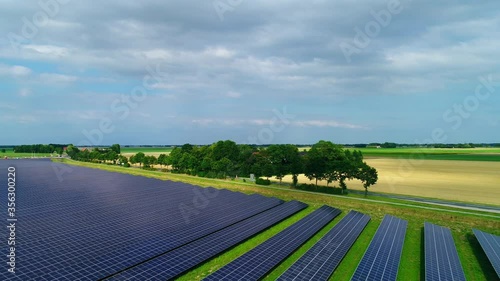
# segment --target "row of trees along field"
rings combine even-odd
[[[295,145],[271,145],[267,147],[258,147],[247,145],[238,145],[231,140],[217,142],[207,146],[199,146],[188,144],[173,149],[169,155],[162,154],[157,157],[140,152],[128,158],[119,154],[116,145],[108,149],[80,150],[73,146],[69,146],[67,150],[68,155],[75,160],[96,162],[109,161],[123,165],[138,164],[143,168],[149,168],[155,165],[160,165],[168,171],[211,178],[246,177],[253,173],[257,178],[263,177],[268,178],[275,177],[281,182],[286,175],[292,175],[294,187],[298,185],[298,175],[303,174],[311,180],[315,180],[317,186],[318,181],[324,180],[329,184],[337,181],[343,193],[347,188],[346,180],[359,179],[366,189],[377,182],[378,178],[376,169],[363,162],[363,154],[359,151],[344,150],[341,146],[328,141],[321,141],[315,144],[307,151],[300,152]]]
[[[14,148],[14,152],[17,153],[39,153],[50,154],[55,152],[56,153],[60,155],[64,154],[63,153],[63,148],[67,146],[68,145],[62,144],[47,144],[49,145],[41,144],[36,144],[32,145],[25,145],[15,146]]]
[[[72,159],[80,161],[89,162],[101,162],[110,161],[115,164],[120,163],[128,163],[128,158],[121,155],[121,148],[119,144],[114,144],[108,148],[96,148],[90,149],[84,148],[80,149],[72,145],[69,145],[66,150],[66,152]]]

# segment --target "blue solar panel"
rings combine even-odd
[[[425,222],[424,229],[425,255],[425,280],[433,281],[434,280],[458,280],[466,280],[453,239],[450,229]]]
[[[370,244],[363,258],[357,268],[351,280],[396,280],[406,232],[407,225],[407,221],[386,214]]]
[[[327,206],[323,206],[299,221],[243,255],[203,280],[258,280],[287,257],[333,219],[341,213],[340,210]]]
[[[488,258],[496,272],[500,279],[500,236],[493,235],[476,229],[472,229],[481,246]]]
[[[5,270],[0,271],[0,280],[28,280],[33,277],[39,280],[94,280],[105,277],[198,239],[283,203],[283,201],[258,195],[251,195],[210,188],[206,189],[187,184],[107,172],[100,170],[68,166],[41,160],[20,160],[16,161],[0,161],[0,169],[5,171],[10,163],[17,167],[17,224],[16,275],[7,272],[6,262],[1,265]],[[7,202],[7,189],[1,188],[0,193],[0,205],[5,206]],[[6,182],[6,173],[0,173],[0,182]],[[0,208],[0,216],[6,218],[6,208]],[[66,171],[63,177],[58,177],[57,170]],[[1,235],[6,238],[7,233],[4,228]]]
[[[144,263],[140,264],[117,275],[113,276],[106,280],[144,280],[148,279],[157,280],[164,280],[171,279],[179,275],[193,267],[238,244],[250,237],[303,209],[308,205],[297,201],[290,201],[257,215],[188,244]]]
[[[370,220],[369,216],[355,211],[351,211],[308,251],[285,272],[277,280],[327,280],[331,275],[360,234]]]

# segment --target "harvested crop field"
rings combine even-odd
[[[500,162],[471,161],[407,160],[384,158],[378,159],[366,159],[366,162],[377,169],[379,177],[378,183],[374,186],[370,187],[370,191],[436,198],[450,200],[463,201],[496,205],[500,205]],[[348,189],[365,190],[359,181],[347,181]],[[302,175],[299,179],[299,183],[314,183]],[[287,176],[284,181],[291,182],[291,176]],[[320,183],[326,186],[326,181]]]

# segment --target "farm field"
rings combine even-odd
[[[367,163],[377,169],[379,178],[378,183],[374,186],[370,187],[370,191],[458,201],[496,205],[500,205],[500,188],[498,184],[500,180],[500,148],[480,148],[464,149],[402,148],[387,149],[367,148],[361,148]],[[168,154],[172,148],[133,147],[135,148],[123,148],[122,152],[125,156],[129,157],[138,152],[143,152],[148,155],[158,156],[162,153]],[[364,190],[361,183],[357,180],[348,182],[348,188],[358,190]],[[299,183],[315,183],[302,175],[299,179]],[[284,177],[284,182],[288,183],[292,182],[291,176]],[[325,181],[318,184],[326,185]],[[161,168],[158,164],[155,168]]]
[[[360,150],[366,158],[399,158],[404,159],[419,160],[423,159],[428,160],[446,160],[469,161],[500,161],[500,148],[481,148],[459,149],[426,148],[361,148],[355,150]]]
[[[18,153],[14,152],[12,148],[8,148],[5,153],[0,152],[0,158],[8,157],[9,158],[23,158],[42,157],[50,157],[51,155],[52,154],[38,153],[34,154],[30,153]]]
[[[398,280],[418,280],[423,277],[422,242],[422,228],[425,220],[451,229],[466,276],[468,280],[497,280],[496,276],[481,250],[476,239],[472,234],[472,227],[500,235],[500,217],[481,217],[481,212],[470,211],[470,215],[454,213],[449,213],[444,209],[440,211],[416,208],[411,204],[404,206],[396,206],[379,202],[373,202],[361,201],[355,198],[330,196],[322,194],[305,193],[285,189],[281,190],[230,181],[208,179],[189,176],[104,165],[76,162],[68,160],[62,161],[80,166],[96,168],[115,172],[128,173],[166,180],[189,182],[201,186],[210,186],[240,191],[246,193],[258,193],[287,200],[299,200],[310,205],[308,208],[226,252],[214,258],[181,276],[178,280],[200,280],[213,272],[300,219],[324,204],[342,209],[343,213],[300,248],[268,275],[264,280],[273,280],[283,272],[318,240],[350,210],[355,210],[371,215],[371,220],[368,225],[333,275],[331,280],[349,280],[353,273],[384,215],[388,213],[409,221],[409,224],[403,251]]]
[[[122,147],[121,150],[121,154],[127,157],[129,157],[139,152],[143,152],[147,155],[152,155],[156,157],[157,157],[161,154],[167,154],[167,155],[171,152],[173,148],[171,147]]]
[[[387,158],[369,159],[366,162],[377,169],[379,180],[377,184],[369,188],[370,191],[441,199],[458,201],[500,205],[500,162],[474,161],[453,161],[429,160],[417,161],[412,165],[405,160]],[[363,185],[358,181],[347,181],[348,189],[364,190]],[[315,183],[303,175],[299,177],[299,183]],[[291,175],[284,178],[284,182],[292,182]],[[318,184],[326,185],[326,181]]]

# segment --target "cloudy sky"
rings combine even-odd
[[[395,142],[419,143],[440,142],[500,142],[500,6],[498,1],[321,0],[305,1],[190,0],[106,1],[48,0],[40,1],[0,1],[0,144],[44,143],[107,144],[148,144],[209,143],[222,139],[231,139],[239,143],[312,143],[324,138],[338,143]]]

